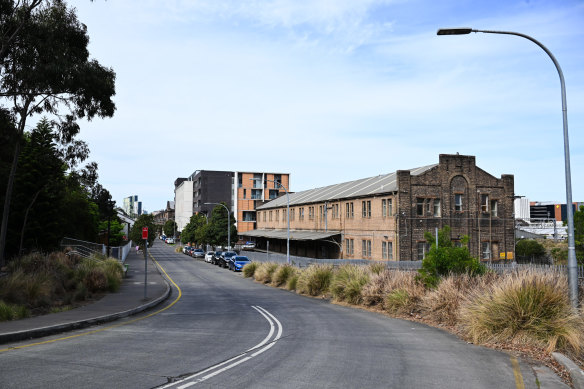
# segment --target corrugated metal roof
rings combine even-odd
[[[299,192],[291,193],[289,196],[290,205],[292,206],[310,203],[329,201],[387,193],[397,191],[396,171],[392,173],[357,180]],[[259,210],[274,208],[285,207],[287,203],[286,195],[283,195],[257,208]],[[433,164],[409,170],[411,175],[419,175],[438,165]]]
[[[327,231],[327,232],[307,230],[290,230],[290,240],[302,241],[311,240],[317,240],[324,239],[328,238],[332,236],[341,234],[341,231]],[[277,239],[287,239],[287,230],[283,229],[269,230],[260,229],[245,232],[240,235],[250,237],[263,237]]]

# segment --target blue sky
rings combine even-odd
[[[514,174],[516,193],[535,201],[565,202],[564,161],[559,77],[550,58],[532,42],[518,37],[484,34],[438,37],[435,32],[442,27],[472,27],[478,29],[514,31],[532,36],[548,47],[562,66],[566,82],[574,201],[584,201],[584,184],[581,173],[584,162],[584,1],[535,1],[319,0],[161,1],[100,0],[74,2],[80,20],[88,26],[91,55],[117,73],[116,116],[82,124],[81,137],[89,143],[92,159],[99,163],[100,183],[110,190],[119,205],[125,196],[137,194],[148,212],[162,208],[173,198],[173,180],[199,170],[273,171],[291,173],[291,191],[298,191],[435,163],[440,153],[457,153],[476,156],[477,165],[493,175]]]

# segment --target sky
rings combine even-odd
[[[88,31],[90,56],[116,72],[115,117],[82,122],[80,138],[90,144],[90,160],[99,164],[99,181],[121,206],[124,197],[137,194],[148,212],[163,209],[174,196],[174,180],[200,170],[216,170],[290,173],[290,191],[295,192],[437,163],[439,154],[475,155],[477,166],[495,176],[514,174],[516,194],[534,201],[566,202],[566,192],[560,80],[552,61],[539,46],[518,36],[475,33],[459,36],[436,36],[438,28],[455,27],[521,32],[539,40],[553,53],[563,70],[566,83],[573,201],[584,201],[584,128],[584,1],[348,0],[139,0],[70,0]]]

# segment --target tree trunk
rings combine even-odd
[[[27,208],[25,212],[22,229],[21,228],[21,233],[19,251],[19,255],[22,255],[23,248],[24,234],[27,222],[28,215],[30,210],[35,202],[39,194],[44,190],[44,185],[40,190],[35,193],[32,200]]]
[[[0,232],[0,269],[6,265],[5,260],[5,256],[6,240],[8,223],[10,206],[14,182],[16,174],[18,158],[20,153],[21,143],[21,132],[16,141],[16,145],[12,164],[9,176],[6,190],[5,199],[2,217],[2,222]]]

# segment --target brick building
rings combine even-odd
[[[399,170],[393,173],[290,194],[290,254],[318,258],[345,258],[387,260],[420,260],[427,253],[429,246],[424,238],[424,233],[428,231],[434,234],[435,229],[447,225],[451,227],[451,240],[458,245],[464,235],[468,235],[471,254],[484,260],[511,259],[514,245],[513,203],[514,189],[514,177],[507,174],[498,179],[475,165],[475,156],[439,155],[439,163],[409,170]],[[265,248],[269,240],[270,251],[286,252],[287,196],[282,196],[257,208],[257,229],[243,234],[248,240],[254,240],[258,248]]]

